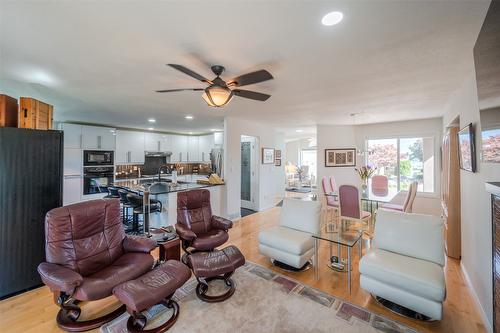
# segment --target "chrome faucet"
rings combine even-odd
[[[158,182],[161,182],[161,171],[165,169],[167,172],[168,174],[169,168],[167,165],[163,165],[159,167],[158,172]]]

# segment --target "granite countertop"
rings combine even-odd
[[[200,184],[192,182],[179,182],[175,185],[171,183],[164,182],[158,183],[149,179],[136,179],[132,180],[116,180],[113,185],[127,188],[132,191],[139,192],[144,192],[148,186],[151,195],[164,194],[176,192],[186,191],[195,189],[211,187],[220,185]]]

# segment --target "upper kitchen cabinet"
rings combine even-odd
[[[116,130],[116,145],[115,160],[115,164],[144,164],[145,158],[145,133],[141,132],[132,131]]]
[[[188,144],[187,149],[187,161],[190,162],[199,162],[200,160],[199,147],[199,137],[197,136],[191,136],[187,137],[187,139]]]
[[[80,125],[64,123],[62,124],[61,125],[61,129],[64,133],[64,148],[82,148],[82,126]]]
[[[113,128],[92,126],[83,126],[82,129],[83,145],[83,149],[92,150],[92,149],[105,150],[115,150],[115,129]]]
[[[210,162],[210,153],[211,151],[214,147],[214,135],[210,134],[212,135],[207,135],[199,136],[199,153],[200,161],[205,162]]]
[[[145,133],[145,151],[152,152],[166,152],[172,150],[172,136],[163,134],[153,133]]]
[[[224,137],[223,132],[215,132],[213,135],[214,143],[214,147],[219,147],[223,146],[224,141],[223,143]]]
[[[183,162],[187,162],[187,156],[188,140],[186,136],[180,135],[172,135],[172,147],[171,152],[172,150],[171,161],[172,163]]]

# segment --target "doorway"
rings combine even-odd
[[[258,177],[257,168],[257,156],[258,139],[252,136],[242,135],[241,138],[241,208],[241,216],[243,217],[255,213],[257,210],[257,181]]]

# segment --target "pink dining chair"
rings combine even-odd
[[[380,206],[380,208],[392,210],[400,211],[408,213],[411,213],[412,211],[413,204],[416,196],[418,186],[418,182],[415,181],[410,184],[405,200],[403,204],[404,205],[388,203]]]
[[[359,221],[368,223],[371,217],[371,213],[366,211],[362,211],[360,203],[359,191],[357,187],[352,185],[340,185],[339,190],[340,214],[341,219],[344,218],[350,220]]]
[[[336,183],[334,176],[333,175],[329,177],[330,182],[330,186],[333,193],[334,192],[337,190]]]
[[[324,193],[327,215],[332,212],[332,216],[328,219],[330,221],[334,219],[338,214],[339,202],[335,200],[336,199],[332,196],[326,194],[329,194],[333,192],[330,181],[327,177],[323,177],[322,179],[322,183],[323,195]]]
[[[388,188],[388,179],[386,176],[382,175],[374,175],[371,179],[371,183],[372,189],[383,190],[387,190]]]

